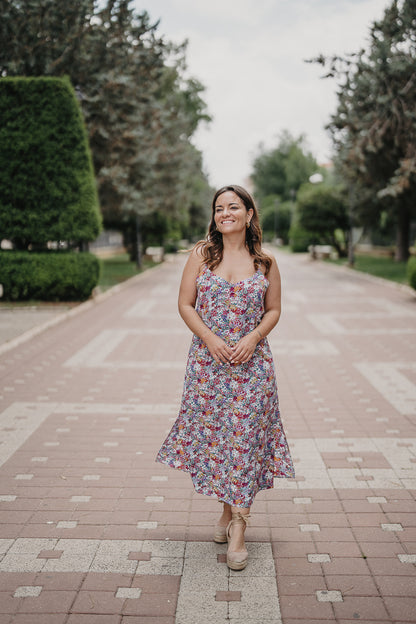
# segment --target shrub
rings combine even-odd
[[[316,243],[315,239],[311,233],[305,230],[297,223],[293,223],[289,231],[289,239],[290,247],[292,251],[297,253],[309,251],[308,250],[309,245]]]
[[[3,285],[3,299],[11,301],[24,300],[63,301],[81,301],[87,299],[98,282],[100,270],[99,260],[92,254],[88,253],[62,252],[46,252],[42,253],[14,251],[1,251],[0,256],[0,281]]]
[[[410,284],[412,288],[416,290],[416,257],[410,257],[407,263],[407,276],[409,283]]]
[[[61,78],[19,78],[0,78],[0,227],[1,237],[12,241],[16,249],[26,250],[31,246],[39,249],[45,247],[48,241],[63,241],[76,243],[94,240],[98,235],[101,224],[96,187],[87,137],[79,105],[69,80]]]
[[[347,232],[349,225],[346,197],[338,188],[328,186],[322,183],[316,185],[310,184],[305,184],[299,192],[297,200],[297,211],[300,226],[309,232],[314,238],[315,244],[328,244],[334,246],[340,256],[345,255],[345,250],[336,233],[338,231]],[[345,236],[341,237],[345,240]]]
[[[292,202],[280,202],[276,204],[276,201],[272,195],[271,198],[267,197],[262,201],[260,215],[262,227],[265,237],[271,240],[276,236],[282,239],[285,244],[288,242],[293,210],[293,206]]]

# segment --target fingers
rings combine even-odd
[[[220,364],[221,363],[225,364],[226,363],[230,362],[231,360],[230,356],[227,355],[223,353],[220,353],[213,355],[215,361]]]
[[[242,338],[234,347],[231,347],[221,340],[211,343],[209,349],[214,361],[218,364],[223,364],[230,363],[236,365],[247,363],[251,358],[255,349],[255,344]]]
[[[233,348],[232,351],[233,351],[231,360],[230,360],[232,364],[244,364],[248,362],[252,357],[256,347],[257,342],[250,340],[248,336],[244,336]]]
[[[210,351],[212,356],[216,363],[220,364],[224,364],[230,362],[233,354],[233,350],[227,344],[223,342],[223,343],[215,347]]]
[[[251,358],[253,354],[254,350],[247,348],[241,347],[237,348],[238,344],[230,361],[234,364],[243,364],[248,362]]]

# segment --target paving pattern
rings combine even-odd
[[[229,571],[225,562],[226,547],[210,540],[220,507],[217,502],[194,493],[189,476],[155,463],[154,458],[178,411],[190,334],[176,312],[177,290],[184,258],[179,256],[129,282],[114,294],[72,310],[60,323],[54,315],[52,327],[11,348],[3,344],[0,354],[0,624],[272,624],[309,624],[365,622],[379,624],[416,624],[416,298],[410,291],[305,258],[278,253],[284,292],[283,318],[269,338],[276,361],[282,413],[296,468],[296,479],[276,480],[275,488],[257,495],[248,532],[249,565],[242,573]],[[0,317],[3,337],[15,337],[28,326],[15,315]]]

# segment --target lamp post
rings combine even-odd
[[[349,187],[348,198],[348,222],[349,226],[348,247],[348,266],[353,267],[355,262],[354,251],[354,243],[353,236],[354,238],[353,221],[354,193],[354,189],[351,183]]]
[[[319,172],[312,174],[309,178],[309,182],[313,184],[321,183],[323,180],[323,175],[320,173]]]
[[[277,241],[278,227],[278,210],[279,200],[276,198],[274,201],[274,243],[275,245]]]
[[[309,177],[309,182],[312,184],[319,184],[319,183],[323,182],[323,176],[320,172],[316,172]],[[317,256],[315,248],[315,244],[313,244],[312,247],[312,258],[315,260]]]

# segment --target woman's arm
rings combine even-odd
[[[205,343],[213,358],[218,363],[227,363],[231,358],[232,354],[232,350],[220,337],[213,333],[203,321],[195,309],[197,294],[196,280],[201,270],[203,259],[200,250],[194,248],[184,268],[179,292],[178,303],[179,312],[182,318],[191,331]]]
[[[281,279],[279,270],[275,258],[273,257],[271,266],[267,277],[269,282],[269,286],[266,292],[265,301],[265,312],[260,323],[254,331],[259,331],[261,335],[260,339],[265,338],[277,324],[280,318],[281,312]]]
[[[266,292],[265,301],[265,312],[261,321],[257,327],[245,336],[237,343],[233,349],[232,363],[239,364],[245,363],[250,360],[259,341],[266,337],[279,321],[281,310],[281,282],[280,273],[276,261],[273,256],[271,266],[267,277],[269,282],[269,286]]]

